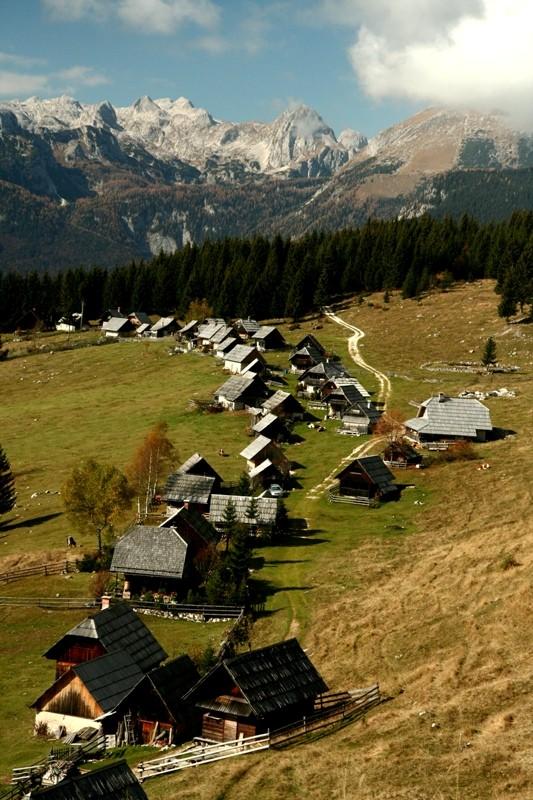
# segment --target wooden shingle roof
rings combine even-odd
[[[492,431],[492,425],[489,410],[478,399],[465,398],[452,398],[444,394],[440,394],[425,401],[420,407],[418,416],[405,422],[406,427],[427,435],[476,437],[478,431]]]
[[[300,402],[292,395],[288,392],[281,390],[277,390],[273,395],[265,400],[261,405],[262,411],[269,413],[271,412],[275,414],[276,409],[281,405],[286,405],[299,412],[304,412],[304,409]]]
[[[238,344],[232,349],[224,354],[224,360],[240,364],[251,357],[258,357],[258,351],[253,347],[242,344]]]
[[[260,719],[313,700],[320,694],[327,691],[328,687],[296,639],[290,639],[270,646],[248,652],[224,660],[216,666],[186,695],[186,699],[201,702],[209,696],[209,688],[216,685],[217,675],[225,671],[240,690],[256,718]]]
[[[145,674],[126,651],[116,651],[74,666],[72,670],[80,679],[105,713],[112,711],[118,707],[144,678]]]
[[[179,717],[182,709],[181,699],[199,679],[199,673],[194,663],[188,655],[183,654],[164,665],[150,672],[148,678],[175,720]]]
[[[66,778],[56,785],[31,791],[30,799],[43,797],[45,800],[148,800],[147,796],[126,761],[119,761],[76,776]]]
[[[139,525],[135,525],[117,542],[114,551],[110,571],[117,573],[175,579],[181,579],[184,573],[187,555],[188,544],[174,527],[163,527]]]
[[[250,460],[256,456],[269,445],[273,443],[267,436],[259,435],[245,448],[240,452],[240,456],[248,460]]]
[[[257,516],[255,520],[251,520],[247,513],[250,507],[251,497],[247,496],[231,495],[222,495],[212,494],[209,513],[210,521],[214,524],[221,523],[224,519],[224,515],[227,504],[232,501],[235,507],[237,519],[240,523],[254,524],[260,521],[266,524],[275,522],[278,508],[278,504],[276,498],[268,497],[255,497],[257,512]]]
[[[140,667],[145,671],[157,666],[168,656],[153,635],[138,615],[126,603],[116,603],[92,616],[86,618],[71,629],[52,646],[44,655],[48,658],[55,658],[57,653],[61,653],[63,648],[75,639],[82,638],[99,640],[107,652],[126,651]]]
[[[225,398],[229,401],[236,401],[250,389],[254,383],[255,380],[259,381],[259,380],[263,381],[254,374],[249,374],[245,375],[235,375],[231,377],[220,387],[216,390],[215,397],[221,396]],[[263,383],[263,385],[266,390],[266,386]]]
[[[164,489],[162,496],[164,501],[177,502],[182,502],[187,501],[203,505],[209,503],[209,497],[212,491],[215,478],[211,476],[206,476],[177,472],[168,477]]]
[[[354,460],[340,471],[334,478],[341,480],[343,476],[357,469],[359,469],[365,473],[374,485],[375,484],[383,493],[391,489],[396,489],[393,485],[394,475],[385,464],[380,456],[365,456]]]

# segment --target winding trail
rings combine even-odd
[[[351,358],[358,366],[374,375],[377,379],[380,387],[377,399],[386,408],[391,396],[391,386],[389,378],[383,373],[367,363],[360,353],[359,342],[365,336],[365,332],[353,325],[346,322],[326,308],[324,313],[332,320],[352,332],[352,336],[348,337],[348,348]],[[385,437],[374,437],[370,441],[366,441],[355,448],[337,465],[333,471],[318,484],[310,489],[306,495],[306,499],[317,500],[334,482],[335,476],[343,466],[358,457],[365,455],[378,443],[385,440]]]

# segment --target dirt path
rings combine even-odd
[[[370,372],[377,378],[380,388],[378,395],[377,400],[386,406],[390,398],[391,392],[391,386],[389,378],[383,373],[370,365],[365,361],[360,352],[359,345],[360,340],[365,336],[365,332],[353,325],[347,323],[338,316],[326,309],[325,314],[333,321],[351,331],[354,334],[348,338],[348,347],[350,355],[354,362],[362,368]]]
[[[386,409],[391,393],[391,386],[389,378],[383,373],[367,363],[360,353],[359,342],[365,335],[364,331],[351,324],[347,323],[338,316],[326,309],[325,314],[335,322],[353,333],[348,339],[348,348],[351,358],[358,366],[374,375],[379,383],[379,391],[377,399]],[[359,445],[337,465],[333,471],[317,485],[310,489],[306,495],[306,499],[315,500],[334,483],[334,478],[343,466],[357,457],[367,454],[377,443],[384,441],[384,437],[379,437]]]

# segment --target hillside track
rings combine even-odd
[[[377,400],[386,408],[391,396],[391,386],[389,378],[376,368],[366,362],[360,353],[359,342],[365,336],[365,332],[359,328],[346,322],[327,308],[324,313],[333,321],[352,332],[352,334],[348,339],[348,348],[350,356],[356,364],[376,377],[380,386]],[[385,437],[374,438],[359,445],[349,455],[344,458],[331,473],[318,484],[310,489],[306,495],[306,499],[317,500],[329,487],[333,485],[335,476],[342,467],[356,458],[367,454],[377,444],[384,441]]]
[[[374,367],[367,363],[361,354],[359,346],[360,340],[365,336],[365,332],[359,328],[346,322],[341,318],[326,308],[324,313],[333,321],[351,331],[353,335],[348,338],[348,348],[351,358],[358,366],[374,375],[377,379],[380,387],[377,399],[386,408],[391,395],[391,386],[389,378],[383,373]]]

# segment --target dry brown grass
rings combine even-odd
[[[420,303],[394,299],[388,312],[365,304],[342,316],[367,332],[362,351],[369,362],[388,372],[404,376],[393,378],[393,404],[412,414],[409,399],[421,400],[440,388],[453,392],[470,387],[505,386],[519,391],[516,400],[488,400],[495,423],[516,429],[518,436],[479,447],[479,452],[492,468],[479,472],[476,461],[434,465],[423,474],[418,484],[429,491],[426,505],[418,511],[415,534],[393,538],[359,537],[350,551],[333,549],[326,567],[309,566],[304,579],[323,587],[314,592],[304,643],[332,688],[366,685],[377,679],[392,701],[372,712],[367,719],[305,746],[207,767],[145,786],[151,800],[173,797],[223,800],[291,798],[381,800],[499,800],[504,797],[532,798],[533,669],[529,644],[533,633],[531,488],[533,484],[533,462],[530,450],[533,331],[527,326],[508,326],[495,314],[496,300],[490,284],[485,283],[431,296]],[[520,364],[521,374],[491,377],[427,372],[419,366],[430,360],[477,358],[488,335],[496,336],[500,360]],[[345,332],[327,326],[318,335],[323,340]],[[509,556],[519,565],[505,570]]]

